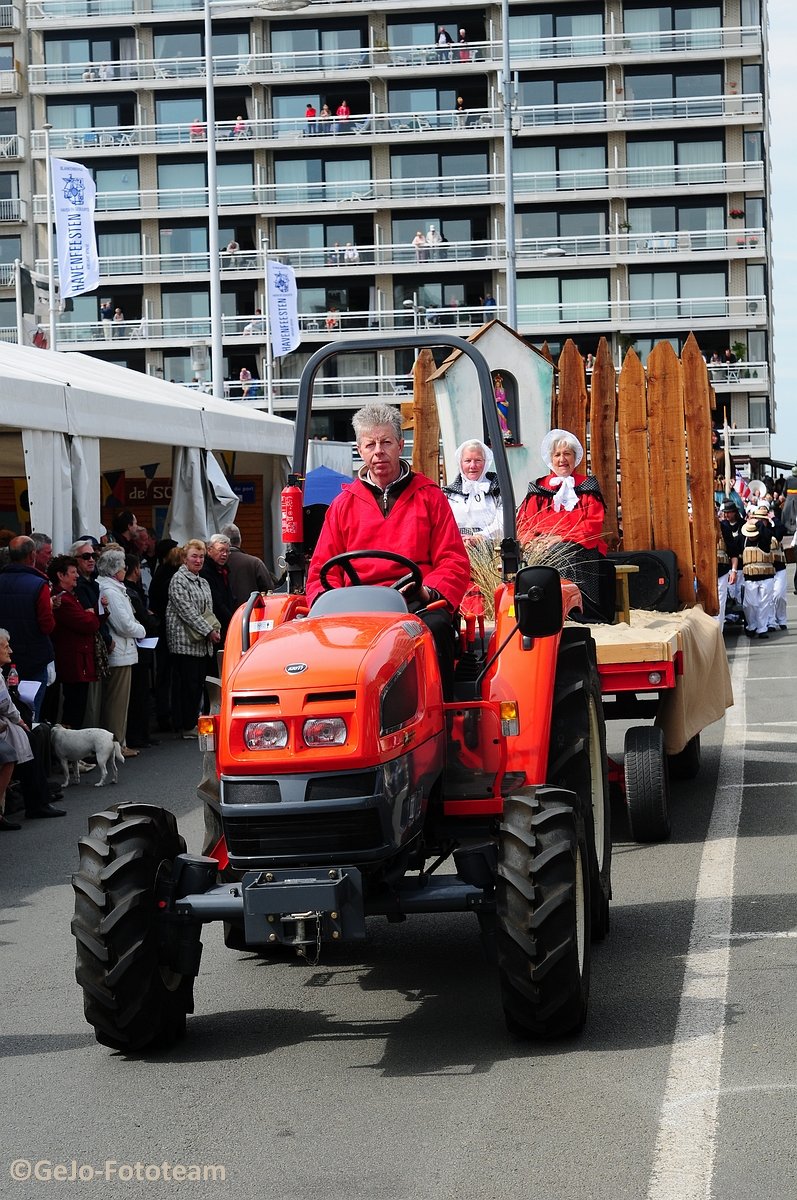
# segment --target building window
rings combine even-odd
[[[328,159],[279,159],[274,163],[277,202],[284,203],[336,202],[371,195],[371,170],[370,159],[356,158],[329,160]]]
[[[650,319],[659,321],[665,319],[687,319],[697,317],[723,317],[727,315],[727,280],[724,271],[705,272],[635,271],[629,274],[629,315],[632,320]]]
[[[609,281],[607,276],[535,276],[518,278],[518,312],[521,321],[537,325],[556,325],[565,320],[574,324],[584,321],[608,321],[610,316]]]
[[[606,156],[606,144],[559,146],[553,145],[516,147],[513,158],[513,171],[516,189],[525,192],[545,192],[607,187]]]

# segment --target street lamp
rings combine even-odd
[[[210,289],[209,293],[210,315],[212,395],[223,399],[224,393],[222,305],[220,271],[220,254],[218,224],[218,197],[215,107],[213,77],[212,30],[211,9],[216,0],[204,0],[204,63],[206,86],[206,122],[208,205],[208,246],[210,266]],[[251,7],[265,9],[271,12],[293,12],[309,6],[312,0],[256,0]],[[232,6],[229,0],[217,0],[221,6],[240,8],[236,2]]]
[[[417,293],[413,293],[413,299],[404,299],[403,304],[404,307],[412,310],[413,314],[413,322],[414,332],[417,334],[420,328],[419,319],[420,315],[426,313],[426,307],[417,303]]]

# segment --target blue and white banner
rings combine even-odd
[[[99,284],[99,265],[94,224],[96,186],[87,168],[81,164],[52,157],[52,180],[59,274],[59,294],[62,299],[93,291]]]
[[[297,286],[293,268],[278,262],[267,261],[268,306],[272,349],[275,358],[288,354],[300,344]]]

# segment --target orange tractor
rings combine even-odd
[[[83,987],[86,1018],[104,1045],[133,1051],[156,1042],[167,1044],[183,1033],[200,961],[202,924],[223,920],[227,945],[264,952],[288,946],[310,959],[335,951],[333,943],[366,938],[368,917],[399,921],[417,913],[475,913],[497,972],[508,1028],[520,1036],[554,1037],[578,1031],[587,1015],[591,944],[608,933],[611,847],[605,730],[594,643],[588,628],[563,623],[581,604],[580,591],[551,568],[519,564],[511,483],[487,363],[475,347],[457,337],[436,334],[412,337],[411,346],[448,346],[468,355],[476,369],[503,499],[502,579],[495,593],[495,625],[458,650],[455,701],[444,703],[433,638],[396,589],[353,585],[325,592],[308,612],[294,491],[285,498],[289,591],[253,595],[229,625],[217,711],[199,721],[207,769],[199,791],[205,802],[205,854],[188,854],[172,814],[154,804],[122,804],[91,817],[74,879],[78,982]],[[363,350],[359,341],[319,349],[307,364],[300,384],[292,488],[299,488],[304,474],[314,378],[327,356]],[[400,584],[421,579],[417,565],[399,558]],[[406,339],[384,339],[377,349],[408,345]]]

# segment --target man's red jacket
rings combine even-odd
[[[388,515],[384,515],[373,492],[359,480],[345,486],[329,508],[308,572],[307,597],[311,604],[322,590],[319,580],[319,568],[330,558],[341,553],[367,549],[391,550],[415,562],[421,570],[424,585],[437,590],[453,610],[458,607],[470,583],[469,559],[448,502],[439,488],[425,476],[414,474],[409,483],[398,495]],[[363,584],[389,585],[407,572],[400,565],[377,559],[362,559],[353,564]],[[351,583],[339,569],[330,571],[330,581],[335,587]]]

